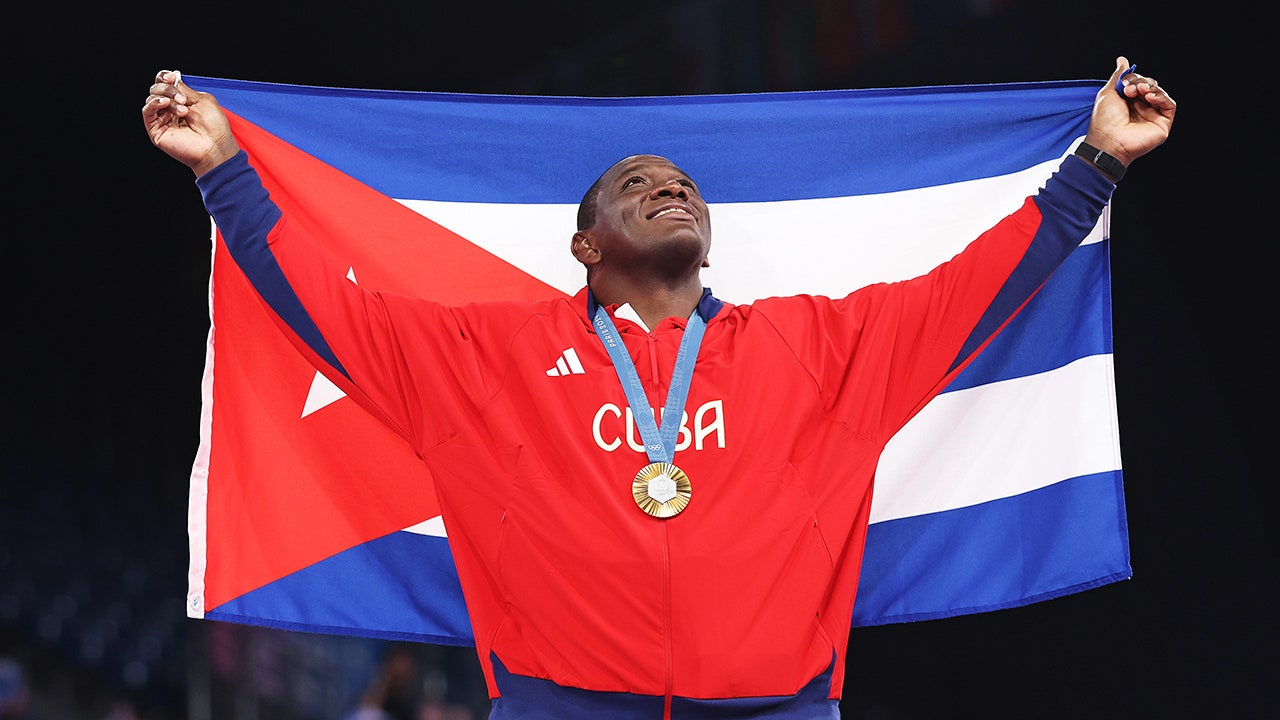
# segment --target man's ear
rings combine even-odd
[[[571,243],[571,253],[578,261],[584,265],[590,266],[599,262],[600,258],[600,254],[588,232],[589,231],[578,231],[572,236]]]

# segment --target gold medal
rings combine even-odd
[[[668,420],[660,430],[633,362],[608,313],[603,306],[596,306],[594,321],[597,334],[613,364],[644,442],[644,450],[652,462],[640,470],[633,482],[633,497],[638,506],[649,515],[662,519],[673,517],[683,511],[690,501],[691,484],[687,475],[668,460],[674,458],[679,434],[677,426],[687,399],[689,384],[706,327],[706,320],[699,310],[690,315],[678,349],[663,415]]]
[[[664,462],[654,462],[642,468],[633,481],[633,497],[638,506],[649,515],[659,518],[668,518],[678,514],[688,505],[691,495],[691,484],[689,478],[681,469],[670,463]]]

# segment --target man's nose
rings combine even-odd
[[[687,188],[676,179],[672,179],[664,183],[659,183],[655,185],[651,192],[651,197],[656,198],[667,196],[671,196],[678,197],[683,199],[688,197]]]

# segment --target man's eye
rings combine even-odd
[[[643,183],[643,178],[636,176],[628,178],[624,181],[623,186],[624,188],[636,183]]]

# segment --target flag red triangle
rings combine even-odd
[[[302,411],[315,371],[284,334],[219,241],[216,249],[213,276],[213,382],[206,512],[205,609],[211,611],[227,601],[360,544],[441,514],[429,473],[407,442],[350,400],[338,401],[302,418]],[[232,114],[233,130],[277,203],[306,229],[338,268],[353,268],[361,286],[453,303],[489,299],[529,299],[562,296],[560,292],[408,208]]]

